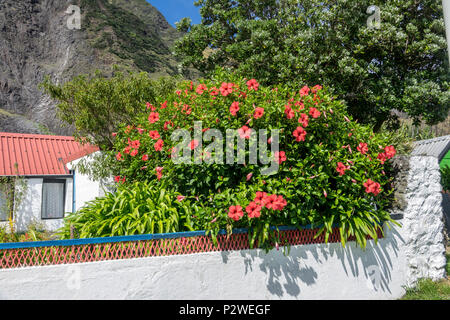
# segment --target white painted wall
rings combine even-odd
[[[37,223],[43,226],[47,231],[55,231],[63,226],[63,219],[42,219],[41,211],[42,201],[43,178],[25,178],[26,184],[26,193],[24,198],[19,206],[14,208],[14,219],[16,232],[25,232],[30,224],[31,223]],[[65,212],[72,212],[72,178],[60,178],[66,180],[65,199]],[[9,222],[0,222],[0,225],[7,227],[9,229]],[[15,188],[18,188],[17,184]]]
[[[408,206],[401,213],[404,218],[398,221],[404,226],[385,230],[385,238],[379,240],[378,245],[369,240],[366,250],[362,250],[351,242],[345,249],[338,243],[293,246],[288,256],[284,256],[282,251],[273,250],[267,254],[261,250],[247,250],[122,260],[66,265],[61,265],[0,270],[0,299],[240,299],[397,299],[405,293],[405,286],[412,286],[420,277],[428,277],[437,280],[445,276],[445,251],[443,236],[442,208],[439,203],[441,192],[438,160],[431,157],[411,157],[408,179],[407,196]]]
[[[75,207],[75,211],[77,211],[86,204],[86,202],[93,200],[98,197],[104,194],[99,181],[94,181],[87,175],[82,174],[76,171],[75,174],[75,200],[76,204]],[[75,169],[77,164],[82,160],[79,159],[67,164],[67,169],[71,170]],[[90,154],[83,159],[91,159]],[[92,155],[99,153],[97,152]],[[72,212],[72,208],[70,211]]]
[[[416,282],[418,278],[429,278],[437,280],[445,277],[445,268],[446,260],[445,256],[444,217],[442,187],[440,179],[441,177],[438,159],[430,156],[413,156],[410,160],[410,169],[408,175],[408,185],[406,198],[407,206],[403,213],[405,218],[403,223],[402,234],[404,234],[405,243],[405,252],[408,264],[407,273],[407,285],[412,285]]]
[[[41,219],[42,193],[43,177],[38,178],[28,177],[25,178],[27,185],[27,193],[21,205],[15,208],[15,217],[14,217],[16,232],[25,232],[30,223],[35,222],[40,223],[47,231],[55,231],[63,226],[63,219]],[[94,199],[99,196],[103,195],[103,189],[100,185],[100,182],[91,180],[90,177],[75,171],[75,212],[89,201]],[[66,180],[65,212],[73,212],[73,177],[69,178],[60,178]],[[71,171],[80,160],[79,158],[66,166]],[[9,223],[0,221],[0,227],[5,227],[9,231]],[[52,179],[52,176],[47,177]]]
[[[399,297],[405,292],[402,287],[406,279],[405,255],[402,251],[402,237],[396,229],[375,247],[371,241],[365,252],[357,248],[352,244],[345,249],[338,243],[332,244],[308,245],[292,247],[289,255],[285,257],[281,251],[273,250],[268,254],[261,250],[248,250],[224,252],[215,252],[177,256],[158,257],[42,267],[34,267],[10,270],[0,270],[0,299],[386,299]],[[369,277],[372,273],[374,280]]]

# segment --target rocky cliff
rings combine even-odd
[[[97,69],[108,71],[115,65],[119,65],[123,68],[137,71],[142,70],[148,72],[153,76],[177,74],[177,62],[171,53],[170,48],[176,38],[180,36],[176,30],[170,26],[159,11],[144,0],[0,0],[0,131],[31,133],[43,133],[70,134],[70,128],[63,127],[56,117],[55,104],[44,95],[38,87],[45,75],[49,75],[54,82],[61,83],[68,81],[75,75],[92,72]],[[77,10],[67,10],[71,4],[80,8],[80,29],[77,28]]]

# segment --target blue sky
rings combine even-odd
[[[201,17],[199,12],[199,8],[194,6],[194,0],[146,0],[161,12],[169,23],[170,24],[175,27],[175,22],[179,21],[182,17],[190,17],[193,24],[199,24],[201,21]]]

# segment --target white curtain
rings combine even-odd
[[[46,219],[53,218],[63,218],[64,214],[64,182],[44,182],[43,192],[42,213],[42,218]]]

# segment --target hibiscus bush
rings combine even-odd
[[[172,94],[159,98],[156,103],[143,105],[137,122],[125,124],[114,134],[115,180],[121,187],[151,181],[171,195],[176,202],[196,204],[203,209],[195,214],[195,228],[206,229],[214,236],[219,229],[241,227],[249,228],[251,243],[266,246],[277,245],[276,227],[284,225],[318,227],[328,238],[333,226],[339,226],[344,246],[349,236],[355,236],[358,244],[365,247],[367,235],[376,238],[380,222],[391,221],[387,209],[392,198],[390,159],[397,153],[387,134],[374,134],[371,127],[359,124],[348,115],[345,104],[329,94],[326,88],[316,84],[293,89],[286,85],[264,87],[255,79],[246,79],[220,69],[210,78],[195,84],[188,81],[182,82]],[[252,146],[279,167],[268,174],[263,170],[272,164],[249,161]],[[191,138],[183,145],[171,135],[178,129],[186,129]],[[262,129],[268,130],[266,139],[255,144],[251,138]],[[235,129],[237,137],[233,144],[225,139],[227,129]],[[215,128],[223,133],[224,141],[207,135]],[[234,149],[233,163],[226,162],[225,152]],[[184,149],[190,152],[183,163],[176,163]],[[210,161],[222,157],[218,145],[224,148],[223,163]],[[238,152],[237,141],[246,144],[245,152]],[[278,150],[272,149],[278,141]],[[201,120],[201,126],[193,123]]]

